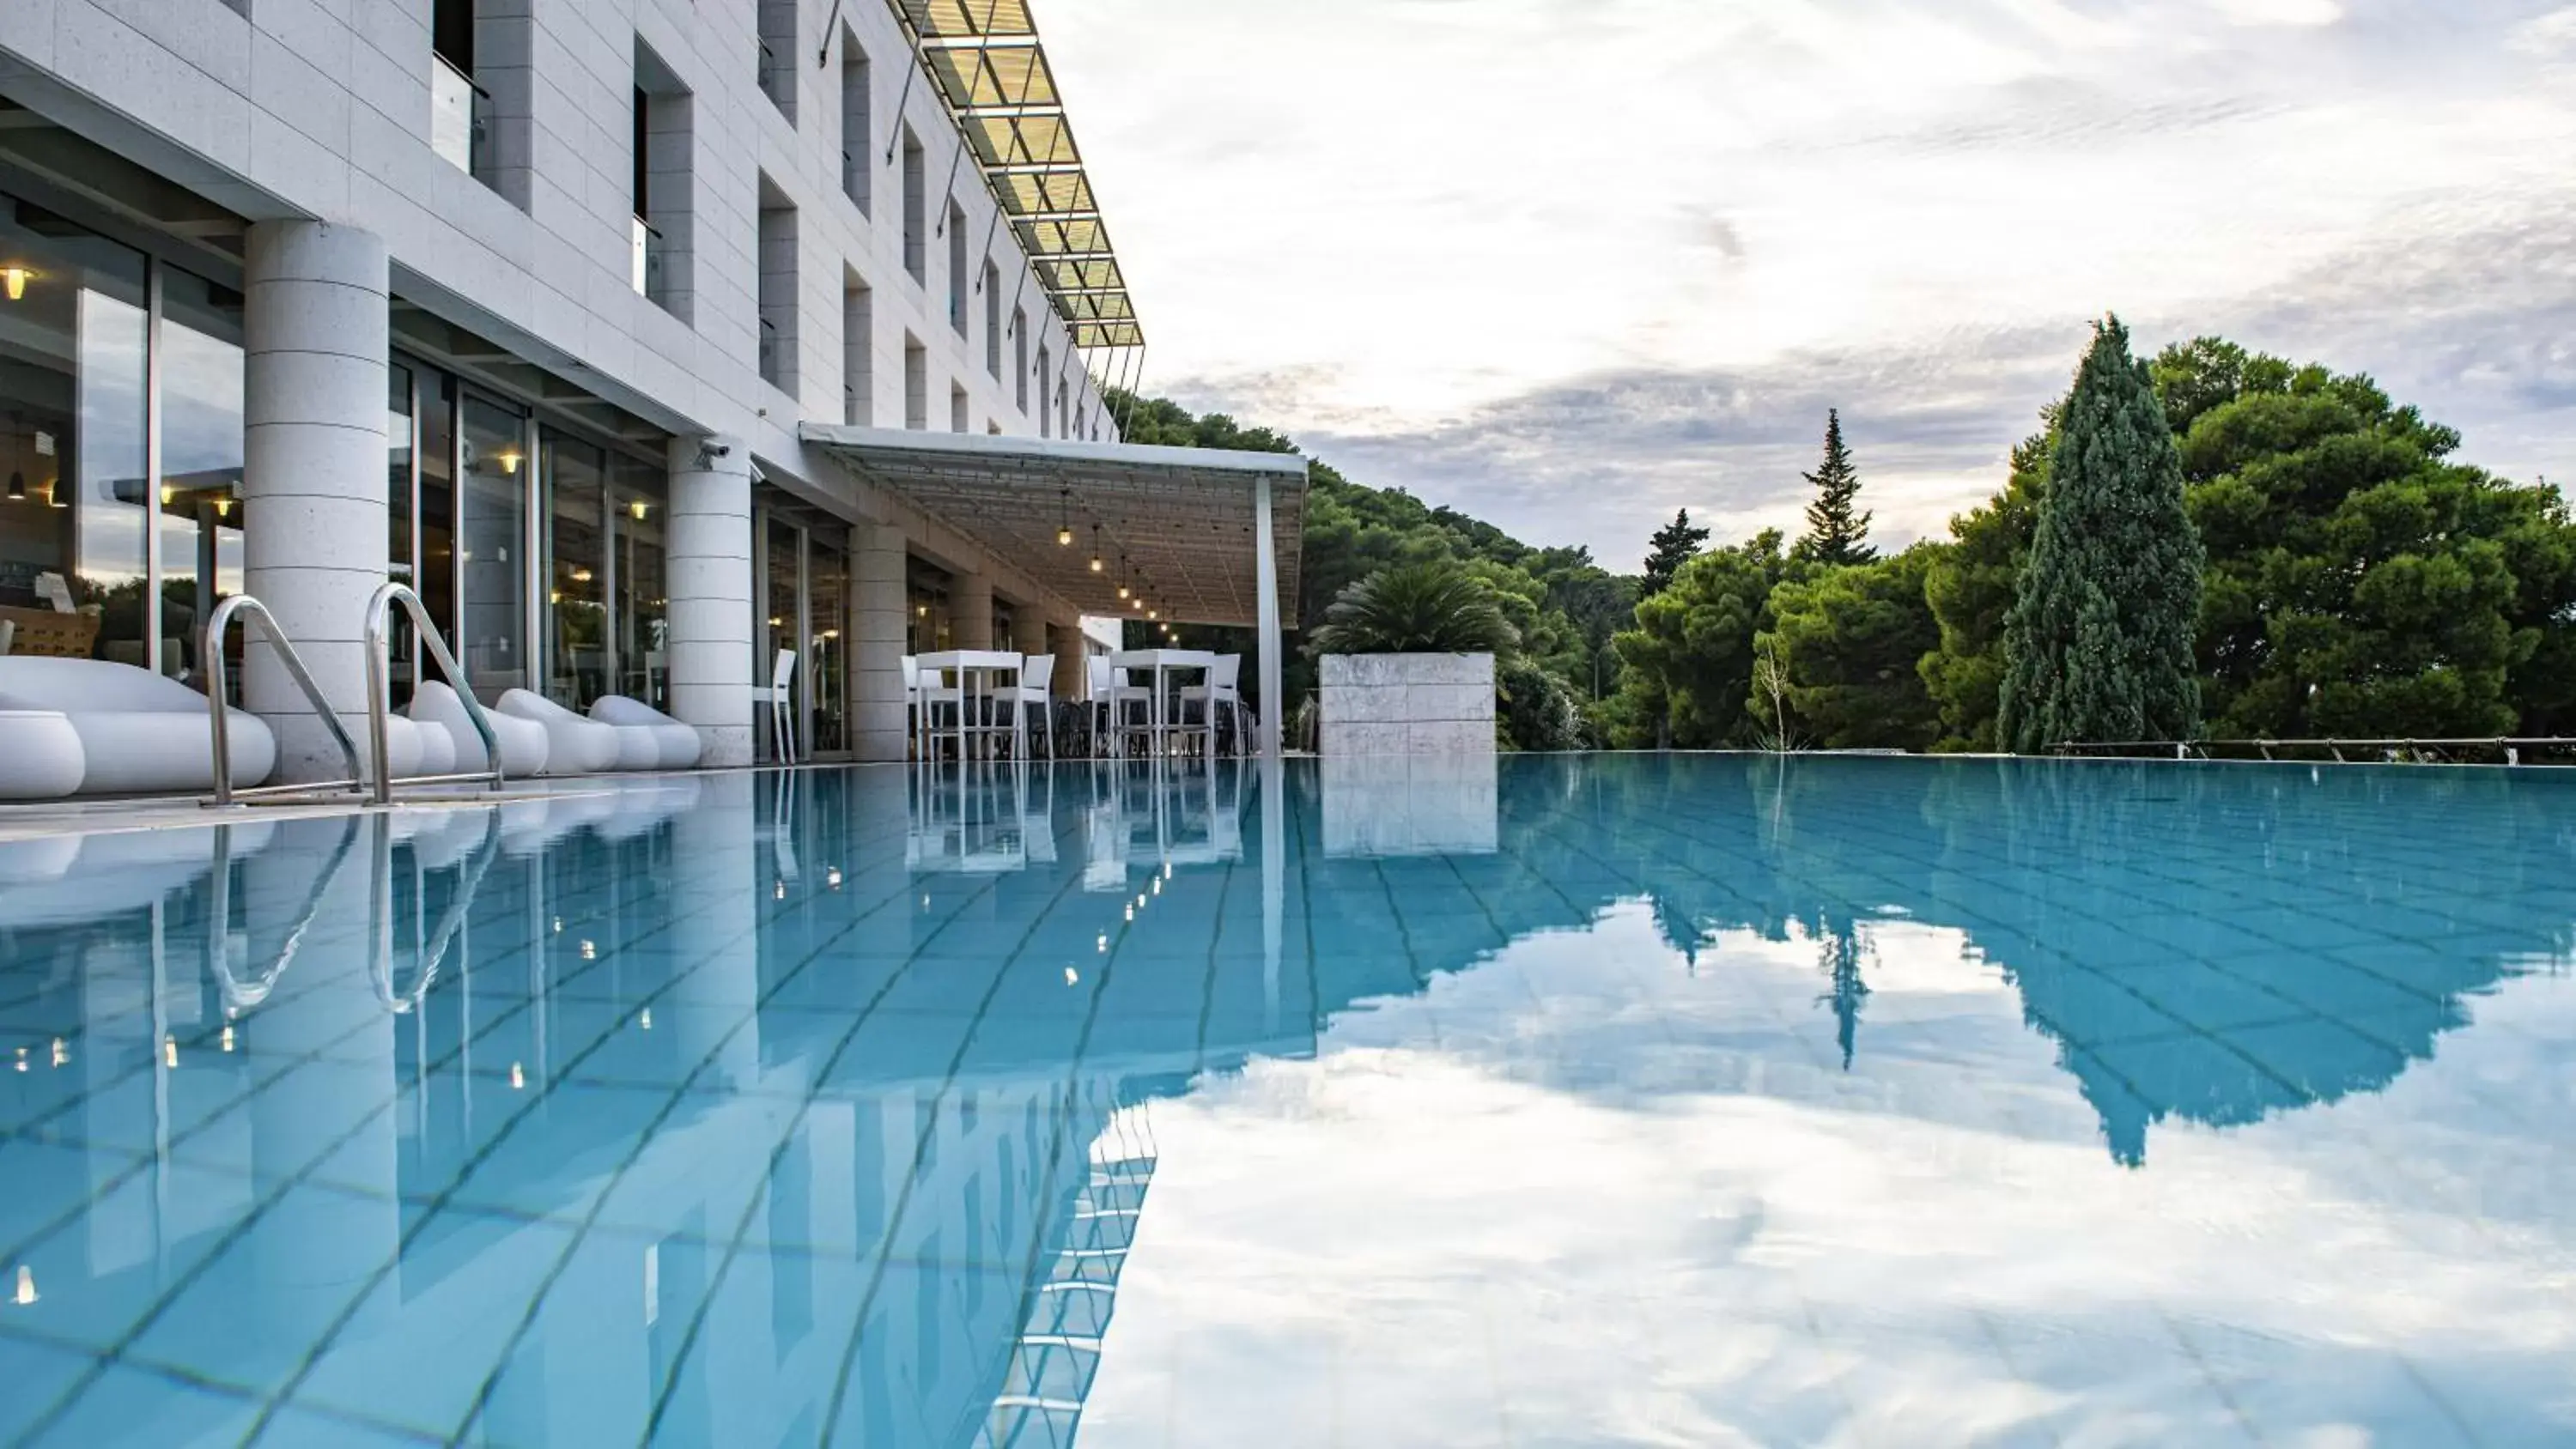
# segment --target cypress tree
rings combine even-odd
[[[1678,511],[1672,523],[1656,531],[1650,538],[1650,552],[1644,564],[1644,580],[1640,590],[1641,597],[1651,597],[1669,586],[1683,564],[1699,555],[1711,532],[1709,528],[1692,526],[1686,508]]]
[[[1805,510],[1807,532],[1794,549],[1792,556],[1832,566],[1855,565],[1874,560],[1877,551],[1866,543],[1872,514],[1855,509],[1861,483],[1843,438],[1837,410],[1829,409],[1823,459],[1817,472],[1803,475],[1817,495]]]
[[[2030,552],[2005,629],[1998,737],[2008,748],[2031,754],[2056,743],[2185,740],[2198,732],[2200,703],[2194,649],[2202,586],[2203,549],[2185,509],[2182,461],[2145,365],[2130,356],[2128,330],[2113,316],[2100,323],[2063,410]]]

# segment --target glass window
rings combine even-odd
[[[775,663],[780,652],[799,652],[799,579],[802,530],[774,520],[766,528],[766,624],[761,636],[763,647],[756,660],[757,686],[765,690],[774,680]],[[765,707],[758,711],[757,728],[765,733],[769,728],[770,710]],[[769,746],[771,759],[783,758],[775,740]],[[792,681],[801,690],[803,680]]]
[[[420,575],[416,588],[429,618],[440,628],[453,650],[464,648],[456,610],[458,566],[454,543],[456,492],[454,485],[456,437],[454,411],[458,395],[455,381],[442,373],[419,372],[417,433],[418,484],[417,545]]]
[[[667,649],[667,478],[664,469],[620,456],[611,461],[613,514],[612,618],[617,640],[616,664],[622,679],[618,692],[666,712],[669,708]]]
[[[0,471],[7,473],[0,506],[0,616],[16,621],[19,650],[144,662],[146,309],[144,258],[27,203],[0,193]]]
[[[547,504],[547,696],[578,712],[603,695],[614,693],[607,537],[605,455],[599,447],[557,435],[549,428],[544,437],[541,460]]]
[[[463,464],[458,493],[458,539],[461,610],[455,648],[473,688],[482,699],[530,684],[526,628],[526,535],[529,474],[526,455],[526,419],[517,410],[468,392],[459,413]]]
[[[191,682],[202,677],[203,661],[195,658],[198,628],[221,599],[242,591],[245,511],[243,505],[243,295],[175,268],[164,267],[160,370],[162,470],[158,494],[161,519],[161,669]],[[238,690],[239,668],[229,673]]]
[[[387,431],[388,580],[420,589],[414,551],[414,483],[413,374],[408,366],[398,361],[389,364]],[[396,709],[406,708],[418,673],[420,653],[408,615],[398,608],[390,616],[388,689]]]
[[[846,551],[828,544],[822,532],[808,534],[808,568],[809,640],[807,652],[811,707],[811,750],[818,752],[840,752],[849,749],[846,727],[847,651],[844,647],[844,628],[848,619],[850,578]]]

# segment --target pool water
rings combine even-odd
[[[1618,756],[845,769],[671,780],[510,805],[0,842],[0,1443],[872,1446],[2542,1444],[2576,1437],[2576,777],[2480,770]]]

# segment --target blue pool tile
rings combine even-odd
[[[65,1449],[91,1449],[95,1446],[127,1444],[177,1445],[205,1449],[238,1444],[258,1419],[258,1405],[249,1399],[172,1380],[154,1373],[113,1365],[28,1444],[38,1446],[61,1446]]]
[[[512,1093],[507,1116],[492,1111],[458,1147],[460,1160],[469,1164],[451,1192],[454,1203],[464,1207],[575,1223],[590,1212],[630,1155],[637,1140],[670,1112],[677,1094],[669,1089],[564,1082],[542,1093]]]
[[[20,1335],[14,1320],[0,1331],[0,1386],[0,1440],[15,1444],[69,1389],[91,1371],[93,1360],[89,1354],[65,1347],[39,1342]]]
[[[455,1432],[499,1369],[513,1323],[500,1321],[487,1305],[530,1292],[553,1268],[575,1238],[572,1230],[559,1224],[496,1218],[450,1207],[415,1227],[399,1273],[387,1277],[314,1361],[294,1390],[294,1403],[308,1409],[362,1417],[392,1428],[441,1440]]]

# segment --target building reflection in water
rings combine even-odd
[[[89,1393],[88,1357],[109,1354],[227,1399],[497,1442],[1069,1444],[1080,1423],[1157,1166],[1150,1103],[1259,1057],[1310,1057],[1334,1017],[1643,898],[1684,964],[1729,931],[1818,943],[1817,1022],[1845,1067],[1867,1062],[1871,931],[1889,918],[1954,926],[2018,989],[2027,1026],[2052,1039],[2118,1161],[2145,1163],[2149,1126],[2169,1116],[2224,1126],[2384,1087],[2465,1018],[2461,1001],[2570,943],[2475,914],[2425,863],[2356,856],[2347,826],[2374,776],[2009,767],[1894,769],[1884,763],[1529,759],[1437,786],[1344,768],[1169,760],[743,774],[518,804],[0,844],[0,1109],[12,1191],[0,1212],[0,1262],[26,1275],[0,1348],[55,1366],[52,1422],[145,1439],[174,1428],[169,1395]],[[2314,949],[2358,899],[2408,919],[2414,948]],[[2462,779],[2498,839],[2556,840],[2530,796]],[[2142,912],[2139,878],[2086,867],[2146,854],[2174,909]],[[2233,1048],[2236,1021],[2266,1028],[2260,1054]]]

